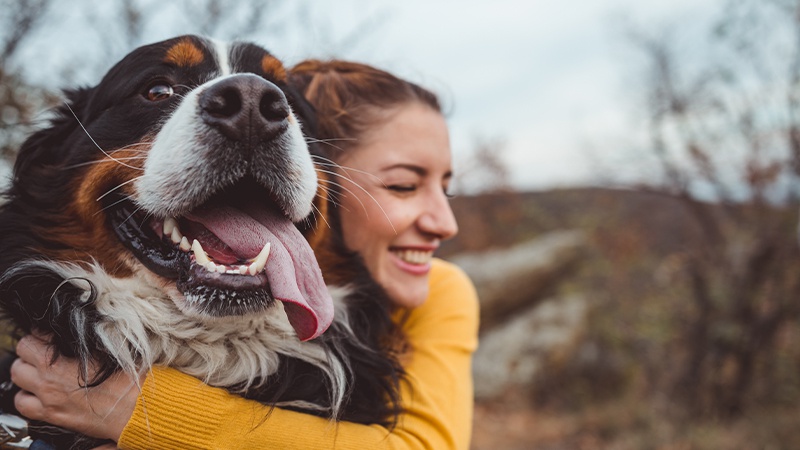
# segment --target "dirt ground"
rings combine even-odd
[[[563,416],[542,415],[530,409],[518,407],[509,407],[477,405],[475,410],[472,445],[472,450],[528,450],[535,449],[540,450],[585,449],[598,448],[591,446],[567,447],[569,443],[567,437],[575,434],[577,426],[574,420]]]

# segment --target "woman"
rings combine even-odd
[[[143,381],[141,393],[132,388],[134,382],[121,374],[94,388],[76,389],[77,364],[62,358],[51,366],[44,344],[31,336],[22,340],[17,349],[20,357],[12,368],[12,380],[26,391],[17,395],[16,406],[24,415],[118,442],[121,448],[459,448],[469,448],[472,413],[471,355],[477,344],[477,300],[472,285],[460,270],[431,256],[441,242],[458,232],[446,195],[451,176],[451,157],[447,128],[436,96],[420,87],[366,65],[341,61],[323,62],[313,60],[301,63],[292,70],[293,83],[318,110],[320,135],[327,143],[319,163],[336,173],[338,217],[346,247],[361,254],[372,276],[384,287],[397,309],[395,317],[405,334],[410,351],[403,358],[408,381],[400,388],[403,411],[394,429],[343,422],[334,426],[326,419],[276,408],[264,420],[266,408],[255,402],[236,397],[169,368],[154,368]]]

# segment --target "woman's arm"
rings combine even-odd
[[[119,444],[120,448],[279,448],[292,449],[323,448],[468,449],[470,440],[473,400],[471,370],[471,355],[477,346],[478,304],[473,286],[463,273],[453,265],[436,260],[432,271],[430,295],[426,303],[411,312],[402,326],[413,350],[406,366],[408,382],[402,387],[401,398],[405,409],[393,431],[380,426],[342,422],[337,424],[323,418],[276,408],[270,414],[268,407],[229,394],[223,390],[206,386],[196,379],[171,369],[157,368],[146,379],[133,416],[123,431]]]

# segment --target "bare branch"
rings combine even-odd
[[[0,47],[0,60],[2,65],[6,65],[9,60],[19,48],[26,38],[28,38],[43,17],[52,0],[5,0],[0,3],[0,8],[8,15],[6,33],[4,33]]]

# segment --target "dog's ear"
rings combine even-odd
[[[70,135],[80,128],[86,114],[86,107],[93,92],[92,88],[81,88],[74,90],[66,91],[64,104],[54,110],[55,116],[51,121],[50,126],[35,133],[28,138],[21,147],[16,160],[14,171],[15,177],[24,176],[34,167],[51,166],[56,165],[65,158],[64,150],[67,146],[62,145]]]

